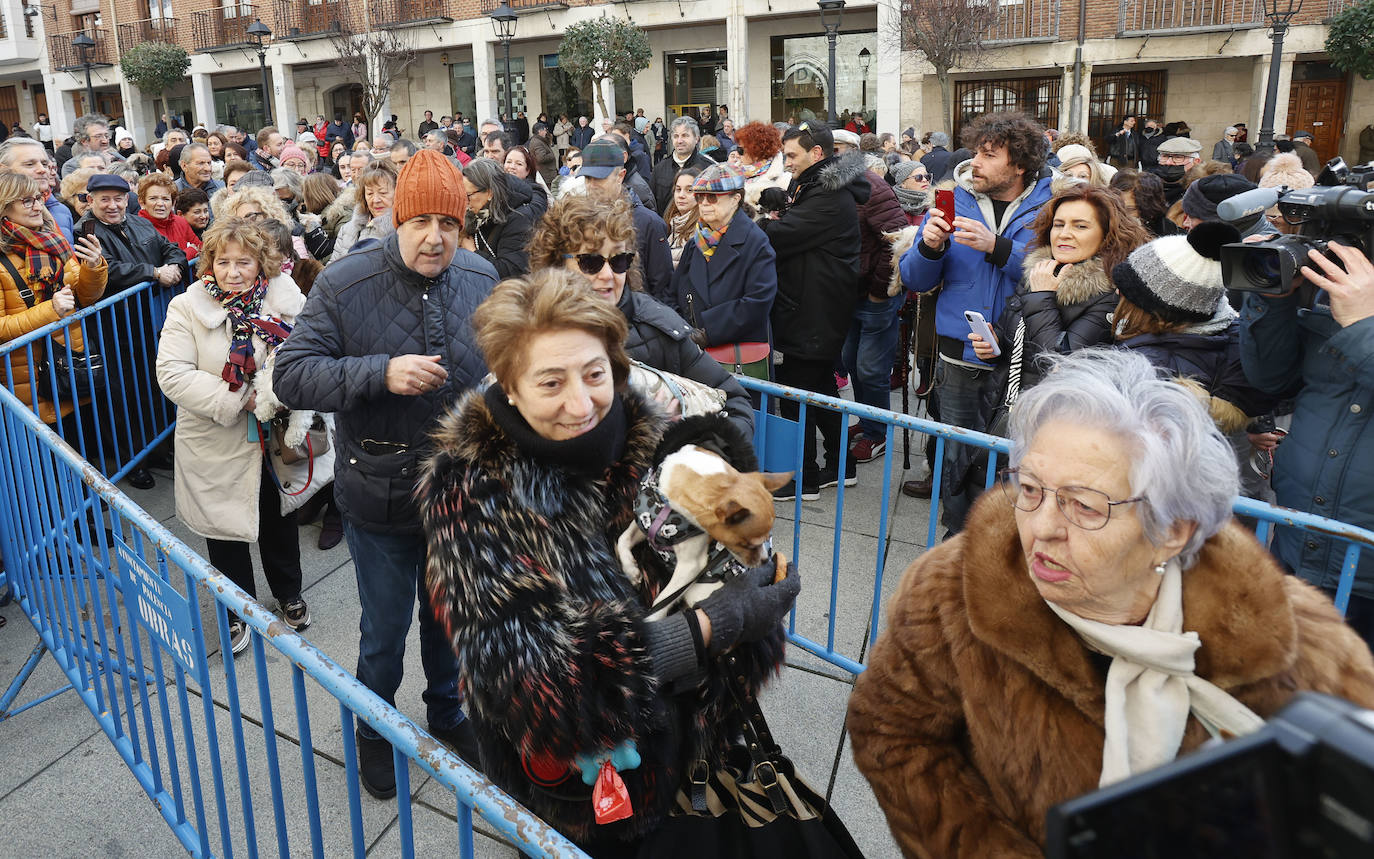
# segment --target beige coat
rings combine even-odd
[[[245,410],[252,387],[249,383],[232,392],[221,375],[230,345],[230,327],[225,309],[197,282],[171,301],[160,341],[156,365],[158,382],[163,392],[177,407],[175,482],[176,515],[194,532],[207,538],[251,542],[258,538],[262,453],[258,443],[248,441],[251,417]],[[263,302],[263,312],[293,324],[306,300],[290,276],[280,275],[272,279]],[[256,365],[262,367],[268,356],[262,339],[254,338]]]

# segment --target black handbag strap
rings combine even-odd
[[[744,675],[739,669],[738,657],[729,653],[725,658],[727,685],[742,717],[742,730],[758,781],[768,797],[774,813],[781,814],[788,810],[789,802],[779,783],[778,775],[781,750],[769,728],[757,699],[747,687]]]
[[[19,294],[29,308],[33,308],[36,303],[36,296],[25,279],[21,277],[6,253],[0,252],[0,262],[12,279]]]

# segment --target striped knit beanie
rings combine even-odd
[[[1189,323],[1202,322],[1212,318],[1224,296],[1220,251],[1224,244],[1240,241],[1240,234],[1232,225],[1220,221],[1209,221],[1194,227],[1186,237],[1177,235],[1160,238],[1138,248],[1112,270],[1112,279],[1121,295],[1140,308],[1170,323]]]
[[[461,171],[450,159],[433,150],[421,149],[407,161],[397,177],[392,212],[394,224],[398,226],[413,217],[431,214],[450,216],[462,224],[467,210],[468,202]]]

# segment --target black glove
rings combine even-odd
[[[764,211],[774,211],[781,212],[787,208],[787,196],[785,190],[775,187],[770,187],[760,192],[758,208]]]
[[[800,578],[794,564],[788,563],[786,576],[781,582],[773,583],[777,565],[771,560],[765,564],[751,569],[727,583],[696,606],[706,614],[711,623],[711,638],[708,648],[709,655],[716,656],[730,649],[737,644],[758,641],[772,632],[791,609],[800,589]]]

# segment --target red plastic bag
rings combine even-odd
[[[630,817],[633,813],[632,805],[625,784],[610,761],[608,760],[603,763],[593,791],[593,801],[595,820],[596,824],[606,824]]]

